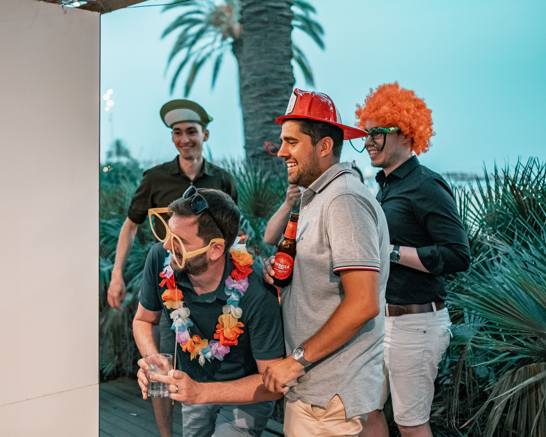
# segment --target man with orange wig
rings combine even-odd
[[[469,264],[470,254],[467,236],[458,213],[454,197],[447,183],[440,175],[421,165],[416,156],[429,150],[431,136],[433,135],[431,111],[413,91],[405,89],[395,83],[380,86],[368,95],[364,106],[357,109],[358,125],[368,133],[365,144],[373,166],[383,169],[375,176],[380,186],[377,197],[387,218],[391,243],[390,270],[386,293],[385,349],[383,366],[384,380],[380,408],[367,417],[361,436],[388,437],[388,429],[382,409],[390,393],[392,397],[395,420],[403,437],[431,437],[432,433],[428,422],[434,393],[434,386],[439,364],[450,340],[450,318],[444,302],[446,296],[444,275],[466,270]]]

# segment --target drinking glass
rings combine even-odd
[[[148,397],[169,397],[169,392],[168,388],[169,384],[157,381],[150,380],[150,375],[168,375],[168,372],[173,369],[173,355],[169,354],[162,353],[158,354],[147,356],[145,360],[150,369],[147,371],[148,383]]]

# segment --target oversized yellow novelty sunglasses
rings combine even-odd
[[[217,238],[212,239],[206,247],[189,252],[187,252],[184,245],[179,237],[170,231],[169,227],[161,215],[169,212],[169,208],[153,208],[148,210],[148,215],[151,229],[154,235],[159,241],[165,243],[170,237],[170,241],[174,260],[178,266],[182,269],[184,268],[186,260],[206,252],[214,243],[224,243],[225,239]],[[166,233],[163,239],[158,236],[153,224],[152,215],[161,221],[165,227]],[[179,260],[179,256],[174,249],[175,247],[175,240],[177,241],[181,250],[181,260]]]

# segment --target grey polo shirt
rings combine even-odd
[[[382,371],[384,324],[385,290],[389,272],[389,239],[387,223],[382,209],[368,188],[352,175],[350,163],[340,163],[333,166],[317,179],[302,195],[298,228],[298,240],[292,283],[282,291],[282,304],[286,350],[288,354],[318,331],[326,322],[344,298],[344,291],[339,274],[342,270],[360,269],[379,271],[380,315],[368,322],[354,338],[334,352],[311,366],[286,395],[289,401],[296,400],[326,408],[331,398],[337,394],[342,399],[348,418],[370,412],[379,407],[383,376]]]

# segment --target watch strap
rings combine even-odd
[[[304,357],[304,348],[303,346],[299,346],[299,347],[295,349],[292,355],[293,358],[298,362],[305,368],[310,366],[310,365],[314,363],[307,361]],[[301,354],[297,352],[301,351]]]
[[[394,245],[390,255],[390,261],[394,263],[398,263],[400,260],[400,246],[396,245]]]

